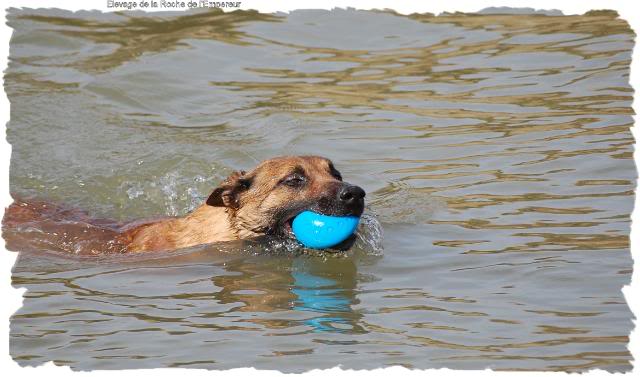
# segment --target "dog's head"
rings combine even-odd
[[[360,216],[364,209],[365,192],[362,188],[343,182],[341,174],[328,159],[316,156],[288,156],[267,160],[258,165],[253,171],[247,172],[242,171],[231,174],[220,186],[215,189],[206,201],[207,205],[227,208],[231,225],[241,239],[267,234],[292,238],[291,223],[296,215],[305,210],[311,210],[322,214],[341,216],[351,215]]]

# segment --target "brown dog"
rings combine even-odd
[[[109,247],[124,252],[171,250],[202,244],[258,237],[262,235],[272,235],[285,238],[292,238],[291,221],[300,211],[311,210],[328,215],[362,215],[365,193],[362,188],[343,182],[341,176],[329,159],[315,156],[287,156],[264,161],[251,172],[235,172],[213,191],[204,204],[184,217],[163,219],[151,222],[126,225],[117,229],[106,229],[85,218],[76,218],[74,224],[86,234],[88,228],[97,239],[113,238],[107,242]],[[7,209],[3,221],[4,235],[7,240],[7,228],[45,217],[43,208],[58,214],[65,211],[53,211],[46,204],[39,205],[17,201]],[[65,234],[74,233],[67,218]],[[49,217],[49,225],[59,223]]]

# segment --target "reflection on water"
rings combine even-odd
[[[352,261],[344,262],[337,266],[333,263],[313,264],[296,263],[292,276],[294,281],[292,293],[297,296],[292,310],[297,310],[316,313],[320,316],[305,321],[306,325],[314,327],[314,331],[343,331],[353,333],[361,333],[366,331],[357,324],[361,316],[353,312],[350,305],[359,303],[355,297],[355,266]],[[331,279],[332,275],[340,279]]]
[[[359,369],[393,365],[421,368],[548,370],[582,371],[593,367],[625,372],[631,368],[627,345],[633,317],[619,289],[630,280],[629,226],[635,187],[629,67],[635,35],[626,22],[607,10],[576,16],[533,14],[399,14],[389,11],[305,11],[267,15],[251,11],[144,14],[11,9],[7,21],[14,30],[5,86],[13,108],[6,135],[12,146],[11,191],[24,197],[35,196],[85,209],[94,217],[120,220],[186,213],[198,205],[216,184],[233,170],[251,168],[258,161],[276,155],[314,153],[331,157],[347,180],[366,188],[369,212],[354,250],[346,255],[300,255],[281,245],[268,252],[251,243],[211,246],[153,259],[125,256],[86,258],[22,253],[14,270],[14,286],[29,288],[23,306],[11,321],[11,356],[22,365],[37,365],[50,360],[82,370],[174,366],[220,369],[249,366],[294,371],[341,366]],[[35,229],[15,237],[38,237]]]
[[[288,322],[287,327],[306,326],[316,331],[334,331],[363,332],[358,323],[359,317],[350,307],[359,302],[355,299],[356,269],[353,259],[329,258],[320,263],[304,258],[288,259],[268,257],[255,260],[241,260],[231,261],[225,264],[225,271],[239,274],[212,277],[214,285],[223,288],[213,296],[222,303],[242,303],[243,305],[234,309],[245,312],[275,312],[285,310],[297,310],[313,316],[298,323]],[[266,326],[282,326],[281,321],[278,324],[258,318],[251,321]]]

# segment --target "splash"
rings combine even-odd
[[[370,212],[365,212],[361,217],[360,223],[356,235],[356,240],[354,246],[354,248],[363,252],[368,255],[373,255],[377,256],[382,255],[384,250],[383,245],[383,228],[376,215]]]

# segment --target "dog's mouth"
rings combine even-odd
[[[276,236],[284,239],[297,240],[292,228],[295,217],[305,210],[301,210],[292,215],[286,217],[284,221],[281,221],[275,233]],[[355,233],[340,243],[325,250],[336,252],[345,251],[349,250],[354,243],[357,237],[356,237]]]
[[[295,240],[296,237],[293,231],[293,222],[296,217],[302,212],[308,210],[312,210],[319,213],[318,211],[305,206],[305,207],[294,209],[289,210],[284,213],[280,214],[279,218],[267,233],[267,234],[271,234],[281,238],[287,239],[291,239]]]
[[[297,214],[293,216],[292,216],[285,221],[282,226],[282,234],[287,238],[295,239],[296,238],[292,228],[293,226],[293,221],[297,215]]]
[[[357,214],[353,213],[342,214],[338,215],[339,214],[324,213],[313,208],[303,208],[289,213],[282,217],[280,221],[277,222],[271,233],[281,238],[291,239],[295,240],[296,237],[293,231],[293,222],[296,217],[301,213],[308,210],[321,214],[332,216],[360,216],[360,213]]]
[[[290,239],[297,239],[293,231],[293,221],[300,213],[304,211],[304,209],[295,212],[286,216],[280,221],[279,221],[277,225],[275,234],[280,237]]]
[[[274,221],[272,226],[268,229],[267,233],[281,238],[297,240],[293,230],[293,221],[299,214],[305,211],[310,211],[329,216],[360,216],[364,209],[363,201],[359,206],[346,207],[341,206],[337,203],[329,201],[306,201],[302,202],[293,203],[285,208],[281,208],[275,211],[272,215]]]

